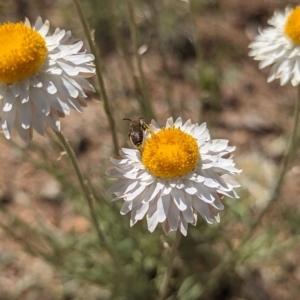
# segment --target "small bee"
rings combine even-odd
[[[133,120],[126,118],[122,119],[130,121],[128,136],[128,138],[133,147],[137,148],[141,153],[142,151],[143,146],[144,142],[145,132],[150,131],[148,132],[152,132],[152,130],[150,129],[148,124],[146,124],[142,117],[137,120]]]

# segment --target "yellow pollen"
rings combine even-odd
[[[156,134],[153,133],[146,141],[142,154],[142,161],[145,167],[154,175],[161,178],[172,178],[182,176],[195,168],[197,163],[199,160],[199,148],[195,138],[179,129],[179,128],[172,127],[170,128],[163,128]]]
[[[0,82],[3,82],[7,84],[11,84],[15,82],[20,81],[25,78],[36,73],[44,61],[47,54],[47,49],[45,39],[36,31],[27,26],[23,22],[17,23],[5,23],[0,25]]]
[[[295,44],[300,45],[300,6],[296,6],[290,14],[286,22],[284,30],[286,35],[292,40]]]

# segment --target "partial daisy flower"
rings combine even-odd
[[[234,163],[229,154],[236,148],[228,146],[228,140],[211,140],[205,123],[200,125],[192,124],[190,120],[183,124],[180,117],[174,123],[172,118],[168,118],[165,127],[161,128],[153,120],[149,126],[150,130],[145,135],[145,141],[141,150],[124,148],[120,150],[121,159],[110,158],[114,167],[107,171],[107,176],[119,179],[108,191],[125,200],[121,209],[121,214],[131,213],[130,226],[134,225],[137,221],[143,219],[146,215],[149,231],[153,232],[158,223],[162,223],[163,230],[166,234],[179,229],[183,235],[187,234],[188,223],[196,225],[198,212],[209,224],[220,220],[219,215],[216,211],[224,208],[221,200],[224,196],[239,198],[234,189],[240,185],[230,174],[238,174],[242,172],[236,168]]]
[[[275,12],[272,18],[267,21],[272,26],[262,30],[259,34],[249,46],[252,49],[248,55],[255,57],[253,58],[260,61],[259,68],[261,69],[271,65],[272,67],[268,78],[268,82],[271,82],[276,79],[280,79],[280,84],[284,85],[290,81],[293,86],[297,86],[300,81],[300,6],[296,6],[295,8],[286,8],[284,12]]]
[[[53,34],[48,34],[50,26],[49,21],[43,22],[40,16],[33,27],[27,18],[24,23],[5,23],[0,25],[0,118],[2,131],[7,139],[11,138],[14,126],[23,140],[28,143],[32,138],[33,129],[41,135],[45,135],[45,125],[50,125],[55,131],[60,131],[60,117],[70,114],[70,107],[81,113],[81,106],[86,106],[85,98],[87,97],[83,89],[94,91],[93,87],[83,76],[91,76],[96,72],[93,64],[94,56],[80,51],[84,42],[79,41],[74,43],[70,31],[56,29]]]

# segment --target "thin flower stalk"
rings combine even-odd
[[[284,156],[280,169],[278,177],[275,182],[274,186],[271,191],[269,197],[268,201],[268,205],[263,209],[257,218],[251,226],[248,232],[244,237],[241,242],[240,248],[243,245],[252,237],[253,233],[259,224],[266,213],[270,208],[278,197],[280,193],[280,190],[286,174],[289,163],[291,160],[293,152],[294,154],[294,149],[297,143],[296,142],[299,121],[300,109],[300,84],[297,87],[297,95],[294,112],[292,129],[291,133]]]
[[[142,65],[142,58],[140,52],[139,54],[138,35],[138,31],[136,22],[135,17],[134,8],[132,2],[132,0],[127,0],[127,4],[129,13],[130,20],[131,34],[132,40],[134,47],[134,54],[135,56],[138,69],[139,79],[140,85],[143,95],[144,100],[143,105],[143,109],[144,117],[149,120],[153,119],[154,118],[154,114],[151,103],[148,89],[146,83],[145,77]]]
[[[160,25],[160,14],[158,9],[155,4],[152,0],[148,0],[148,4],[150,7],[152,11],[153,17],[153,29],[157,37],[156,40],[156,47],[159,54],[161,58],[162,66],[162,70],[164,77],[164,85],[166,97],[166,99],[170,113],[174,118],[176,114],[174,107],[174,105],[172,99],[172,88],[170,80],[170,71],[167,62],[167,56],[164,50],[164,48],[162,42],[160,38],[159,23]]]
[[[126,65],[131,75],[133,82],[135,93],[140,106],[141,111],[144,116],[147,114],[147,108],[144,103],[145,102],[144,95],[142,88],[140,85],[140,82],[134,71],[134,67],[128,50],[123,36],[118,25],[117,24],[117,20],[113,6],[112,1],[108,0],[106,2],[105,9],[106,7],[107,11],[109,17],[109,21],[112,28],[112,34],[114,35],[114,39],[116,42],[119,51],[123,57]]]
[[[114,154],[118,156],[118,142],[115,123],[114,118],[112,113],[107,95],[106,90],[100,65],[99,55],[97,53],[95,45],[91,35],[91,33],[81,5],[79,0],[73,0],[75,7],[83,27],[84,32],[86,37],[91,51],[94,55],[95,59],[95,65],[97,77],[100,89],[104,104],[104,109],[108,119],[112,135],[113,142],[114,148]]]
[[[170,253],[170,257],[167,268],[166,272],[162,281],[162,283],[160,287],[159,292],[158,300],[162,300],[166,299],[168,293],[168,289],[170,284],[170,278],[171,280],[174,265],[175,257],[176,259],[177,252],[180,242],[181,238],[181,234],[179,230],[176,233],[175,239],[172,246]]]
[[[195,43],[196,59],[197,79],[197,85],[198,101],[199,105],[198,110],[198,118],[199,122],[203,122],[203,102],[201,96],[201,77],[202,79],[201,72],[201,61],[200,63],[201,57],[201,48],[200,35],[196,19],[196,15],[195,2],[194,0],[188,0],[189,10],[190,15],[193,27],[194,45]]]
[[[94,205],[95,199],[87,180],[84,176],[79,166],[77,159],[73,150],[68,142],[62,133],[63,132],[58,132],[54,131],[57,137],[61,143],[69,158],[75,171],[81,186],[84,195],[88,205],[91,218],[99,240],[100,246],[104,246],[109,254],[110,254],[117,265],[120,266],[119,260],[113,249],[108,242],[106,238],[99,225],[98,219],[95,211]]]
[[[280,194],[280,190],[286,174],[288,166],[295,152],[295,148],[297,145],[297,136],[299,120],[300,112],[300,84],[297,87],[297,96],[294,113],[293,119],[293,123],[291,132],[284,156],[277,179],[276,179],[268,199],[268,204],[260,213],[250,227],[248,231],[244,236],[241,241],[238,247],[232,252],[227,259],[224,259],[212,273],[210,277],[211,278],[207,283],[203,292],[214,289],[225,272],[233,267],[237,262],[243,249],[243,248],[252,237],[256,229],[261,222],[263,218],[270,209],[272,205],[276,202]]]

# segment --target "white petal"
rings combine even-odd
[[[31,104],[29,102],[23,103],[17,102],[17,109],[18,117],[20,124],[23,129],[27,129],[29,128],[31,124],[32,112]]]
[[[164,231],[167,236],[171,231],[168,221],[167,219],[163,224],[162,226]]]
[[[172,118],[168,118],[166,124],[166,128],[174,126],[173,125],[173,118],[171,117]]]
[[[15,98],[19,96],[20,94],[20,83],[19,82],[12,84],[10,87],[10,89],[15,97]]]
[[[65,30],[61,30],[57,29],[52,36],[48,36],[44,39],[46,39],[47,47],[48,51],[52,51],[54,49],[58,46],[60,41],[64,38],[66,33]]]
[[[223,179],[233,187],[236,188],[236,187],[240,187],[240,185],[236,179],[231,176],[227,174],[224,174],[221,176],[222,178]]]
[[[43,85],[43,84],[37,75],[32,76],[27,78],[30,80],[30,85],[33,87],[37,88],[41,88]]]
[[[32,138],[32,132],[31,128],[25,129],[23,128],[18,120],[15,121],[15,126],[17,130],[18,133],[22,139],[26,144],[28,144]]]
[[[79,74],[79,72],[75,67],[71,65],[61,61],[57,61],[57,63],[63,70],[67,75],[71,76],[75,76]]]
[[[129,183],[128,182],[127,180],[120,179],[111,186],[107,191],[108,194],[114,194],[126,186],[132,185],[131,189],[132,188],[133,188],[137,185],[138,181],[133,182]],[[108,170],[105,172],[106,176],[110,176],[109,174],[109,170]],[[112,169],[115,170],[115,168]],[[129,188],[130,190],[130,187]]]
[[[123,215],[124,215],[131,211],[132,209],[132,202],[127,202],[125,201],[122,206],[120,213]]]
[[[176,231],[178,227],[179,221],[179,211],[177,207],[176,206],[173,201],[171,201],[168,213],[168,221],[171,231]]]
[[[5,98],[3,100],[3,110],[4,112],[8,112],[11,111],[14,105],[15,100],[16,98],[11,90],[9,91],[7,91]]]
[[[7,90],[7,85],[5,84],[0,83],[0,99],[3,99],[6,94]]]
[[[178,117],[175,122],[174,125],[176,127],[182,127],[182,118],[180,117]]]
[[[156,183],[152,184],[149,184],[151,185],[147,186],[145,193],[145,195],[143,201],[144,202],[148,202],[150,201],[154,191],[156,187]],[[157,194],[155,195],[154,196],[154,197],[158,195]]]
[[[82,109],[81,106],[76,99],[72,99],[68,98],[68,102],[71,107],[77,111],[77,112],[82,113]]]
[[[151,232],[153,232],[156,227],[158,223],[158,215],[156,207],[156,204],[152,204],[149,208],[149,210],[147,216],[147,220],[148,230]]]
[[[164,222],[166,220],[171,200],[171,199],[170,195],[165,195],[167,196],[160,197],[157,202],[158,220],[158,222]]]
[[[192,123],[190,119],[188,119],[182,126],[182,130],[184,131],[188,131],[189,133],[189,130],[192,125]]]
[[[213,188],[215,188],[219,186],[218,182],[217,182],[213,179],[211,178],[207,178],[205,179],[203,184],[208,187]]]
[[[150,195],[150,200],[151,200],[158,195],[158,193],[162,190],[164,186],[163,183],[162,183],[158,181],[157,180],[155,188],[151,196]]]
[[[77,98],[79,94],[78,90],[71,84],[70,83],[70,82],[63,77],[61,77],[62,82],[68,92],[69,95],[73,98]]]
[[[44,115],[45,116],[49,114],[50,112],[50,106],[48,100],[45,96],[42,90],[38,88],[30,88],[30,92],[29,90],[30,95],[30,99],[34,104],[36,108],[39,115],[39,119],[41,117],[40,114]]]
[[[198,212],[206,221],[207,223],[212,224],[213,222],[213,221],[210,210],[209,209],[208,204],[205,203],[199,199],[195,199],[194,197],[193,202],[193,206]]]
[[[47,19],[40,29],[38,29],[39,35],[40,33],[43,37],[46,36],[49,30],[50,26],[50,24],[48,20]]]
[[[59,47],[64,56],[66,55],[73,54],[77,54],[81,49],[83,45],[83,43],[82,41],[78,41],[78,42],[71,45],[60,45]]]
[[[185,236],[187,235],[188,224],[182,217],[180,223],[180,225],[179,223],[181,233]]]
[[[188,180],[184,180],[184,186],[185,192],[191,195],[196,194],[197,190],[197,188],[193,185],[192,181]]]
[[[202,200],[208,203],[210,203],[214,201],[215,199],[209,192],[205,186],[204,187],[201,183],[196,185],[198,191],[195,195]]]
[[[177,208],[181,211],[185,210],[187,207],[186,202],[185,204],[185,200],[184,193],[181,191],[183,190],[174,189],[171,193],[171,195],[175,204],[176,204]]]
[[[145,190],[145,186],[139,185],[141,186],[137,186],[137,188],[131,193],[124,198],[125,201],[130,201],[137,197],[141,193]]]
[[[29,27],[31,28],[31,26],[30,22],[26,16],[25,19],[24,24]]]
[[[78,85],[82,87],[83,89],[88,90],[94,92],[95,92],[95,90],[93,86],[89,81],[84,78],[80,76],[76,76],[71,79],[75,81],[76,81]]]
[[[111,157],[110,158],[111,163],[115,165],[115,166],[122,165],[126,165],[128,163],[128,159],[119,159],[118,157],[118,159]]]
[[[142,220],[147,212],[148,212],[149,207],[149,203],[140,203],[140,204],[136,209],[136,214],[135,219],[138,220]]]
[[[40,74],[39,77],[40,77],[42,82],[43,82],[43,89],[49,94],[53,95],[57,93],[57,89],[56,87],[51,79],[51,74],[50,76],[45,74]]]
[[[219,210],[223,210],[224,209],[224,205],[223,204],[218,197],[214,197],[217,199],[212,203],[211,204],[212,206]]]
[[[51,128],[58,132],[59,132],[61,128],[60,127],[60,120],[56,111],[52,109],[50,113],[50,114],[45,117],[46,122],[50,127],[51,125]]]
[[[11,110],[8,112],[3,112],[1,126],[4,134],[7,139],[10,139],[15,120],[16,110],[16,106],[13,106]]]
[[[69,115],[70,113],[70,108],[68,104],[63,100],[63,98],[57,95],[48,95],[48,99],[49,103],[50,106],[58,111],[64,113],[62,114]]]
[[[87,54],[83,53],[85,54],[78,54],[74,55],[64,56],[64,59],[71,62],[76,65],[78,65],[88,63],[93,61],[94,60],[94,56],[91,54]]]
[[[129,193],[130,192],[131,192],[136,189],[139,183],[138,181],[132,181],[128,182],[126,179],[126,185],[121,189],[120,187],[118,191],[119,192],[125,195]]]
[[[29,100],[29,89],[26,83],[24,82],[23,81],[20,87],[21,91],[20,92],[20,99],[22,104],[28,102]]]
[[[115,169],[117,168],[114,168],[106,170],[105,175],[106,173],[106,176],[113,178],[120,178],[124,179],[124,175],[122,174],[117,170]]]
[[[34,26],[34,28],[38,31],[42,28],[43,24],[42,19],[41,17],[38,17]]]
[[[190,195],[186,195],[186,200],[187,204],[186,209],[181,212],[183,216],[186,221],[186,222],[191,223],[194,221],[194,218],[192,206],[192,199]]]
[[[31,104],[32,108],[32,125],[35,130],[41,135],[44,136],[45,134],[45,115],[42,113],[37,111],[36,107],[32,105]]]

